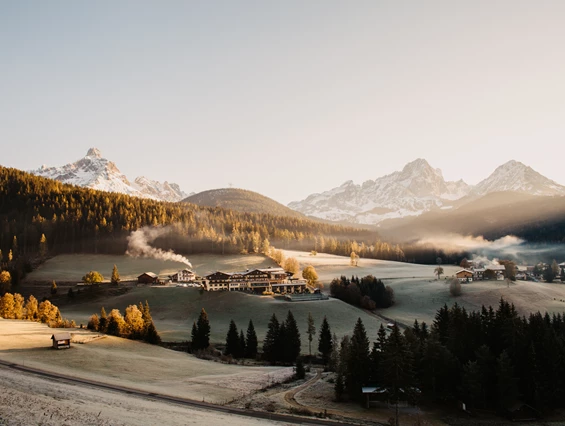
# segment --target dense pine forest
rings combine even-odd
[[[362,321],[358,320],[351,338],[346,336],[340,343],[333,341],[330,367],[339,374],[336,383],[336,396],[340,400],[346,392],[351,399],[362,400],[361,385],[373,384],[384,389],[388,400],[424,399],[428,401],[465,402],[468,408],[504,411],[523,401],[543,414],[565,406],[565,318],[561,315],[534,313],[526,317],[519,316],[512,305],[501,299],[497,309],[483,306],[481,310],[469,312],[456,304],[450,308],[445,306],[438,311],[431,329],[417,322],[402,333],[396,325],[389,335],[381,325],[377,340],[371,349]]]
[[[32,257],[45,250],[51,254],[66,253],[86,253],[117,254],[126,253],[127,239],[131,232],[146,226],[155,226],[171,227],[170,231],[157,239],[155,245],[164,249],[172,249],[182,254],[201,253],[246,253],[259,252],[266,243],[280,248],[311,250],[348,256],[353,251],[364,257],[404,261],[404,253],[400,247],[380,240],[378,234],[373,231],[323,223],[304,218],[240,212],[218,208],[204,207],[183,203],[169,203],[82,188],[39,177],[14,169],[0,167],[0,246],[3,263],[23,257]]]

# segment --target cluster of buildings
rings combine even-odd
[[[275,293],[304,293],[307,289],[307,284],[306,280],[292,278],[293,274],[291,272],[287,272],[282,268],[270,267],[230,273],[217,271],[204,277],[203,284],[206,291],[248,291],[256,293],[262,293],[266,292]]]
[[[471,262],[468,267],[460,270],[456,272],[455,277],[459,279],[460,282],[470,282],[478,280],[488,280],[492,279],[499,280],[504,280],[506,277],[506,269],[504,265],[490,264],[492,265],[485,266],[481,264],[477,265]],[[537,281],[534,275],[534,266],[522,266],[516,265],[515,278],[518,280],[528,280]],[[565,267],[565,262],[558,265],[562,271]]]
[[[146,272],[138,276],[138,284],[158,284],[177,283],[182,286],[198,286],[207,291],[247,291],[255,293],[277,293],[281,294],[294,293],[305,293],[308,289],[306,280],[292,278],[293,274],[278,267],[269,267],[249,270],[238,272],[225,272],[217,271],[203,277],[198,277],[193,271],[186,269],[179,271],[173,275],[163,278],[152,272]]]

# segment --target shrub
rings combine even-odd
[[[462,293],[462,289],[461,284],[457,278],[452,278],[449,283],[449,290],[452,297],[457,297],[461,295]]]

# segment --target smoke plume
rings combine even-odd
[[[131,233],[128,237],[128,248],[126,252],[126,255],[134,257],[141,257],[150,258],[173,261],[183,263],[192,268],[192,266],[189,260],[185,257],[179,254],[174,253],[172,250],[167,251],[151,246],[151,244],[159,237],[171,231],[169,228],[163,227],[156,228],[144,227]]]

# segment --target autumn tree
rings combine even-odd
[[[115,285],[119,285],[120,279],[120,277],[117,266],[114,263],[113,268],[111,275],[111,284]]]
[[[4,293],[10,291],[11,285],[11,274],[7,271],[0,271],[0,293]]]
[[[444,274],[444,271],[442,267],[438,265],[435,269],[434,272],[435,275],[437,275],[439,281],[441,275]]]
[[[297,275],[300,271],[300,267],[299,263],[296,258],[293,257],[289,257],[284,261],[283,266],[284,270],[288,272],[291,272],[294,276]]]
[[[358,254],[353,251],[352,251],[350,255],[350,266],[358,266],[358,261],[359,257]]]
[[[47,245],[47,240],[45,234],[41,234],[40,240],[39,243],[39,249],[38,249],[40,257],[43,258],[47,255],[48,248]]]
[[[308,285],[313,286],[315,286],[318,281],[318,275],[315,269],[312,265],[308,265],[303,269],[302,274],[303,278],[307,280]]]
[[[124,336],[127,332],[127,329],[125,321],[118,309],[113,309],[108,316],[107,330],[107,334],[108,334],[120,337]]]
[[[17,319],[23,319],[24,317],[24,304],[25,300],[23,296],[21,294],[15,293],[14,296],[14,318]]]
[[[0,317],[7,319],[14,319],[14,308],[15,304],[14,297],[11,293],[5,293],[0,299]]]
[[[38,302],[36,298],[32,295],[30,295],[25,305],[26,319],[29,320],[36,321],[38,318]]]
[[[91,271],[81,278],[84,283],[91,284],[98,283],[102,282],[104,278],[103,277],[99,272],[95,271]]]
[[[132,339],[137,340],[142,339],[146,331],[146,327],[142,312],[138,308],[136,305],[129,305],[126,309],[124,318],[126,329],[126,333]]]

